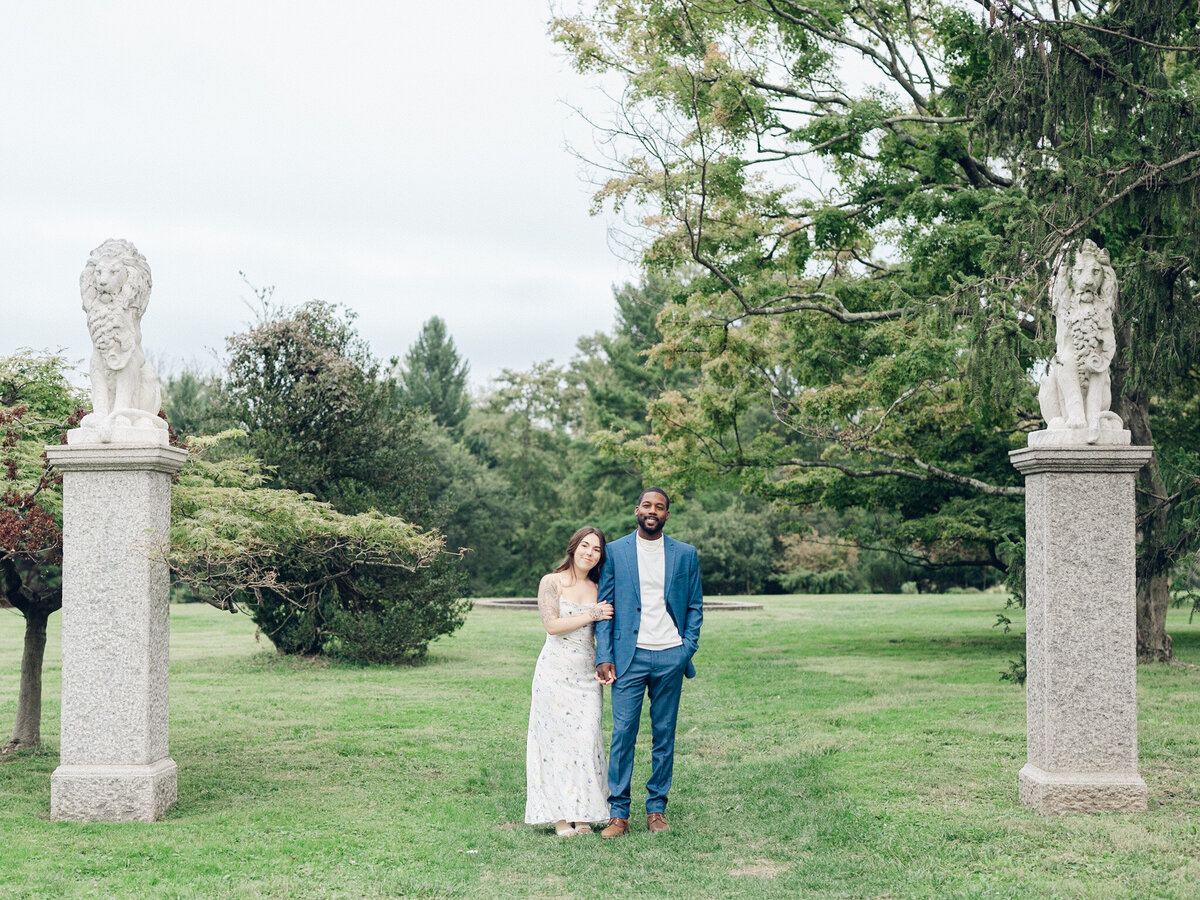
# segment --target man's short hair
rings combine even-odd
[[[666,502],[666,507],[669,512],[670,498],[666,491],[660,487],[652,486],[644,489],[639,496],[638,501],[638,506],[648,493],[656,493],[662,495]]]

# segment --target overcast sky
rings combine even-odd
[[[109,237],[129,238],[149,260],[155,286],[143,325],[143,345],[162,370],[212,362],[228,337],[252,321],[252,288],[275,285],[275,301],[292,306],[316,297],[355,309],[359,329],[380,358],[404,354],[427,317],[441,314],[478,384],[507,368],[522,369],[542,359],[568,360],[579,336],[612,327],[612,285],[635,278],[635,270],[608,247],[605,218],[591,217],[589,172],[564,145],[588,146],[591,133],[567,103],[606,113],[605,101],[574,73],[547,36],[548,0],[461,0],[455,3],[401,2],[144,2],[88,3],[81,1],[9,4],[0,67],[6,111],[0,123],[0,232],[8,277],[0,280],[0,355],[22,347],[57,350],[78,361],[91,353],[77,280],[90,251]]]

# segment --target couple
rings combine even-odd
[[[669,517],[669,497],[661,488],[644,489],[635,508],[638,530],[607,546],[601,530],[584,526],[571,537],[564,562],[541,580],[537,602],[548,636],[535,669],[527,749],[527,801],[525,821],[530,824],[553,823],[560,837],[592,831],[588,822],[609,819],[601,837],[615,838],[630,831],[630,798],[634,751],[644,697],[649,693],[652,737],[652,774],[646,786],[647,827],[652,833],[670,830],[665,813],[672,775],[675,726],[683,678],[695,676],[691,660],[697,648],[702,618],[702,592],[697,551],[690,545],[664,537],[662,529]],[[602,688],[611,684],[613,723],[610,762],[606,765],[601,728]]]

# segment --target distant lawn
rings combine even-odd
[[[156,825],[78,825],[48,822],[50,774],[57,765],[59,670],[57,633],[48,652],[44,735],[52,751],[0,764],[0,897],[324,897],[1031,898],[1196,898],[1200,890],[1200,669],[1153,667],[1139,671],[1141,771],[1151,789],[1148,814],[1045,819],[1018,806],[1016,780],[1025,755],[1024,692],[997,679],[1023,647],[1021,617],[1008,636],[991,627],[1002,601],[989,595],[762,597],[762,612],[710,612],[703,630],[697,677],[685,686],[671,807],[674,832],[651,839],[638,816],[630,837],[606,843],[594,835],[565,839],[522,825],[524,744],[530,674],[544,636],[536,613],[478,608],[460,633],[436,644],[428,664],[415,668],[355,668],[280,657],[254,640],[251,621],[201,606],[172,607],[171,755],[179,765],[179,804]],[[0,610],[0,728],[12,727],[22,620]],[[1170,628],[1181,660],[1200,664],[1200,627],[1173,610]],[[648,748],[642,741],[635,781],[635,810],[643,796]]]

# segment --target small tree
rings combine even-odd
[[[200,598],[221,609],[247,612],[282,653],[321,653],[366,662],[412,662],[423,658],[431,641],[460,627],[471,604],[457,599],[457,579],[440,535],[375,511],[349,516],[303,493],[266,487],[267,477],[258,461],[246,454],[208,461],[204,451],[225,439],[240,437],[239,431],[193,441],[190,456],[174,490],[170,560],[175,577],[189,586]]]
[[[467,416],[470,406],[467,391],[469,364],[461,359],[453,341],[448,335],[445,322],[435,315],[425,323],[420,334],[406,355],[399,376],[404,402],[410,406],[427,408],[436,423],[456,433]]]
[[[296,310],[270,313],[251,330],[228,339],[230,357],[223,385],[226,407],[244,431],[255,456],[268,468],[267,486],[310,494],[341,514],[396,516],[420,525],[441,525],[450,512],[432,496],[431,484],[439,462],[425,452],[430,425],[425,412],[403,408],[398,381],[385,371],[353,326],[353,312],[313,300]],[[441,553],[441,536],[431,531],[439,550],[425,563],[412,567],[365,564],[320,573],[320,591],[305,593],[301,604],[282,593],[264,589],[255,599],[255,614],[272,640],[285,652],[326,652],[374,660],[406,660],[421,655],[428,641],[461,625],[465,577],[457,557]],[[286,580],[309,584],[309,560],[296,556]],[[356,616],[363,619],[357,632],[348,623]],[[407,635],[400,619],[417,630]],[[417,619],[408,615],[415,610],[425,610]]]
[[[79,422],[82,397],[64,377],[69,367],[62,357],[21,354],[0,360],[0,427],[2,435],[0,456],[3,484],[0,495],[0,601],[14,608],[26,621],[16,719],[11,737],[0,752],[32,748],[40,744],[41,696],[41,675],[49,616],[62,607],[61,573],[62,549],[60,480],[47,469],[43,447],[60,440],[64,429]]]

